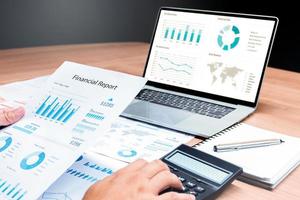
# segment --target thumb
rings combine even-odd
[[[19,107],[15,109],[1,109],[0,112],[0,126],[6,126],[11,124],[14,123],[19,120],[24,116],[25,112],[24,108],[20,107]]]
[[[169,192],[165,193],[161,195],[156,199],[158,200],[194,200],[196,199],[194,195],[182,193],[172,192]]]

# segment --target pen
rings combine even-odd
[[[219,144],[214,146],[213,149],[216,152],[221,152],[238,150],[252,148],[261,147],[265,146],[278,145],[284,142],[283,140],[279,139],[266,139],[262,140],[259,140],[247,141],[232,143],[223,144]]]

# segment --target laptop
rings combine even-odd
[[[162,7],[159,12],[150,47],[143,76],[148,79],[147,83],[130,105],[126,109],[121,116],[198,136],[209,137],[242,120],[254,112],[256,108],[266,66],[267,66],[278,22],[277,17],[224,12]]]

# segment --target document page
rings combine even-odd
[[[104,133],[111,125],[114,120],[126,107],[143,87],[146,80],[140,77],[110,71],[69,62],[65,62],[62,66],[57,69],[54,74],[49,77],[46,84],[27,101],[26,108],[26,114],[22,120],[0,131],[0,191],[0,199],[29,200],[38,198],[67,168],[71,166],[78,157],[89,147],[95,144],[100,135]]]
[[[0,86],[0,109],[3,108],[16,108],[20,106],[24,107],[26,103],[30,102],[36,93],[38,93],[41,89],[46,84],[48,76],[41,76],[43,77],[39,77],[32,79],[23,81],[15,82],[3,85]]]
[[[87,189],[92,185],[98,181],[104,179],[105,177],[110,175],[119,169],[127,165],[126,163],[119,161],[100,155],[89,152],[79,157],[73,165],[67,169],[63,175],[42,194],[39,200],[77,200],[82,199]]]
[[[140,158],[150,161],[160,158],[174,149],[181,144],[185,143],[191,140],[194,136],[187,135],[174,131],[169,130],[140,122],[120,117],[112,124],[110,129],[100,136],[101,140],[89,151],[91,151],[111,157],[115,159],[129,163],[134,161]]]

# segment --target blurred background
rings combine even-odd
[[[0,49],[65,44],[93,43],[106,42],[135,41],[150,42],[151,37],[159,7],[164,6],[170,6],[224,11],[231,12],[237,12],[268,15],[273,15],[279,18],[279,25],[269,64],[269,66],[279,68],[300,72],[300,36],[296,30],[299,23],[298,8],[293,2],[288,0],[282,1],[273,1],[270,3],[265,3],[261,0],[236,1],[232,0],[20,0],[0,0]]]

